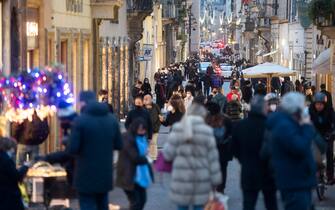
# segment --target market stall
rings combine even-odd
[[[296,75],[296,72],[290,69],[276,64],[270,63],[264,63],[242,70],[244,78],[266,78],[267,80],[267,91],[270,92],[271,90],[271,79],[274,77],[279,77],[292,76]]]

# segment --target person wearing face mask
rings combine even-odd
[[[285,94],[280,103],[280,109],[269,116],[266,124],[271,134],[271,140],[269,145],[271,157],[270,160],[274,174],[276,186],[280,191],[285,210],[308,210],[312,209],[312,189],[316,187],[316,164],[313,156],[312,147],[312,142],[317,133],[308,115],[304,115],[305,103],[305,96],[296,92],[290,92]]]
[[[137,119],[140,118],[144,120],[147,124],[146,126],[148,129],[148,137],[150,141],[152,138],[153,132],[153,128],[151,119],[150,114],[144,107],[143,99],[142,95],[139,95],[135,97],[135,101],[134,102],[135,108],[128,113],[125,123],[125,127],[127,130],[129,129],[131,124]]]
[[[272,113],[278,110],[277,109],[279,103],[279,99],[275,93],[268,93],[264,98],[265,102],[266,100],[267,109],[267,113]]]
[[[222,114],[223,112],[224,114],[225,110],[227,104],[227,100],[226,96],[224,96],[222,88],[213,88],[212,94],[213,96],[211,100],[213,102],[219,105],[220,106],[220,110]]]
[[[152,90],[151,88],[151,84],[150,86],[149,79],[147,78],[145,78],[142,86],[141,89],[143,93],[143,95],[149,94],[150,92],[150,95]]]
[[[185,112],[186,112],[183,100],[179,95],[173,95],[169,101],[167,109],[168,113],[166,118],[165,120],[163,116],[160,116],[160,120],[163,126],[168,127],[170,127],[177,122],[179,122],[182,118]]]
[[[24,210],[24,205],[23,205],[21,193],[18,186],[18,183],[23,181],[23,179],[27,172],[30,165],[29,163],[24,163],[22,167],[17,170],[14,162],[15,156],[16,144],[15,140],[10,138],[2,137],[0,140],[0,208],[8,210]]]
[[[184,105],[187,110],[188,108],[192,103],[194,98],[191,92],[189,91],[187,91],[186,94],[186,96],[184,100]]]
[[[153,181],[153,174],[146,155],[148,149],[147,136],[148,129],[147,128],[147,123],[140,118],[138,118],[131,124],[129,129],[127,133],[123,136],[124,146],[119,155],[117,166],[117,170],[116,185],[124,190],[129,202],[129,210],[143,210],[147,199],[147,195],[146,191],[147,189]]]

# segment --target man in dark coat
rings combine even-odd
[[[280,103],[280,111],[276,112],[269,116],[267,123],[267,127],[271,133],[271,145],[270,143],[271,164],[273,167],[276,184],[277,188],[280,190],[282,199],[284,204],[285,210],[307,210],[312,209],[312,190],[316,185],[316,165],[312,151],[312,142],[316,135],[317,134],[313,126],[309,117],[304,115],[305,101],[305,96],[299,93],[293,92],[285,94]]]
[[[130,111],[127,116],[125,124],[125,128],[128,130],[132,122],[134,122],[137,118],[141,118],[147,123],[148,133],[148,139],[151,140],[152,138],[153,132],[153,128],[151,118],[149,113],[145,108],[144,110],[143,97],[141,96],[137,96],[135,99],[135,109]]]
[[[238,159],[242,167],[241,182],[243,193],[243,210],[254,210],[255,208],[259,192],[262,191],[264,198],[265,205],[267,210],[277,210],[276,188],[275,186],[274,179],[269,168],[269,164],[261,159],[260,154],[263,142],[266,122],[266,110],[264,98],[258,94],[251,102],[251,111],[246,119],[239,121],[233,131],[232,147],[234,156]]]
[[[113,150],[122,150],[122,140],[118,122],[112,114],[110,114],[107,104],[97,102],[95,93],[91,91],[84,91],[80,93],[80,99],[82,107],[80,116],[75,119],[71,132],[69,148],[69,153],[75,156],[76,165],[74,177],[74,184],[75,188],[79,194],[79,201],[81,210],[92,210],[90,209],[104,210],[108,210],[108,192],[113,189]]]
[[[326,86],[325,84],[321,84],[320,87],[321,91],[320,92],[326,95],[327,99],[327,107],[331,108],[332,110],[333,108],[332,96],[330,92],[326,90]]]

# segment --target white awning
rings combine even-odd
[[[335,64],[331,64],[332,62],[332,58],[331,60],[332,51],[330,47],[329,49],[328,49],[324,51],[317,57],[312,66],[312,69],[314,73],[323,74],[330,74],[333,67],[334,70],[335,68]]]
[[[263,50],[258,50],[260,51],[257,51],[255,55],[257,56],[261,56],[263,54]]]
[[[276,64],[270,63],[265,63],[257,65],[256,66],[245,69],[242,71],[245,78],[261,78],[271,76],[271,77],[282,76],[291,76],[296,74],[296,72],[290,69]]]
[[[272,55],[277,53],[278,51],[279,50],[275,50],[271,52],[266,54],[262,55],[264,57]]]

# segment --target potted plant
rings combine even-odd
[[[333,23],[333,19],[335,11],[334,9],[335,7],[335,0],[312,0],[309,4],[309,16],[314,23],[315,24],[319,26],[330,25]]]

